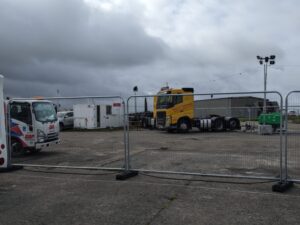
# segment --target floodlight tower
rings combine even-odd
[[[135,104],[134,105],[135,115],[137,112],[137,102],[136,95],[138,91],[138,86],[134,86],[133,89],[133,90],[135,97],[134,96],[135,103],[134,101]]]
[[[267,111],[266,100],[267,78],[267,71],[268,65],[273,65],[275,64],[275,60],[276,56],[274,55],[270,55],[269,57],[265,57],[257,56],[257,58],[259,61],[260,65],[263,65],[264,67],[264,98],[263,113],[266,113]]]

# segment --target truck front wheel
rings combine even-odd
[[[186,133],[187,132],[188,132],[191,127],[190,123],[188,119],[180,119],[178,122],[177,126],[177,130],[180,132]]]

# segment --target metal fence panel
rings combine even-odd
[[[253,97],[262,99],[264,92],[244,92],[242,93],[223,93],[193,94],[195,102],[194,113],[198,118],[206,118],[208,114],[239,117],[241,124],[241,129],[234,131],[212,132],[214,131],[199,131],[195,127],[188,133],[167,132],[155,129],[145,129],[146,125],[144,119],[144,115],[151,115],[150,111],[153,110],[154,100],[158,96],[131,96],[127,101],[127,108],[129,117],[128,122],[128,147],[131,170],[181,174],[204,175],[227,177],[233,177],[282,179],[282,118],[280,115],[280,124],[272,135],[259,135],[257,117],[263,110],[262,105],[257,103],[249,104],[239,105],[233,101],[229,105],[226,101],[234,99],[237,97]],[[278,103],[267,107],[271,111],[273,110],[281,113],[282,109],[282,98],[280,93],[276,92],[267,92],[267,98]],[[223,104],[219,103],[215,104],[208,103],[211,98],[219,100],[224,99]]]
[[[0,171],[2,170],[6,170],[9,164],[8,150],[6,133],[5,125],[4,108],[4,103],[3,86],[3,82],[4,78],[1,74],[0,76]],[[2,115],[4,116],[1,116]]]
[[[61,123],[66,123],[60,127],[64,129],[59,133],[60,144],[51,146],[44,148],[39,152],[22,152],[18,154],[13,154],[11,158],[12,165],[34,166],[43,167],[81,169],[123,170],[125,165],[125,151],[126,131],[125,127],[126,111],[124,100],[119,96],[82,96],[78,97],[61,97],[43,98],[43,100],[49,100],[58,107],[58,111],[73,112],[73,125],[67,126],[67,120],[68,116],[62,115],[62,119]],[[24,135],[22,129],[26,130],[26,127],[22,128],[21,125],[12,124],[12,118],[8,118],[9,130],[16,128],[20,135]],[[29,99],[10,99],[10,103],[16,102],[22,100],[31,100]],[[15,141],[10,132],[9,135],[9,146],[11,146],[12,140]],[[36,111],[33,116],[33,123],[38,118]],[[12,115],[10,107],[8,107],[8,116]],[[35,131],[34,124],[33,125],[33,131]],[[49,134],[45,136],[49,139]]]
[[[284,162],[285,168],[285,178],[292,181],[300,181],[300,91],[292,91],[287,95],[285,105],[286,103],[285,114],[285,126],[286,130],[285,135],[285,158]]]

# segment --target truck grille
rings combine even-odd
[[[166,118],[166,112],[157,112],[157,125],[165,126]]]
[[[51,141],[58,140],[58,133],[49,133],[47,136],[47,140],[45,141]]]

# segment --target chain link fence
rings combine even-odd
[[[263,105],[264,92],[242,92],[240,93],[218,93],[183,95],[164,95],[164,99],[159,99],[163,96],[132,96],[127,100],[128,120],[128,148],[131,170],[152,172],[227,177],[235,177],[256,178],[280,180],[282,176],[282,148],[283,144],[282,125],[282,98],[279,92],[267,92],[267,106]],[[186,108],[192,109],[189,115],[194,117],[185,124],[190,128],[188,132],[182,132],[181,121],[186,121]],[[268,113],[274,113],[277,122],[273,124],[260,118],[264,110]],[[193,103],[189,102],[184,107],[182,102],[186,97],[193,98]],[[172,102],[169,106],[166,101]],[[162,105],[157,106],[161,100]],[[162,127],[161,124],[168,124]]]
[[[119,170],[123,170],[125,165],[125,121],[126,115],[125,111],[124,100],[119,96],[84,96],[80,97],[61,97],[43,98],[43,100],[29,99],[13,99],[9,100],[7,109],[8,117],[9,143],[11,155],[10,160],[10,164],[18,166],[31,166],[61,168]],[[52,103],[57,113],[50,107]]]

